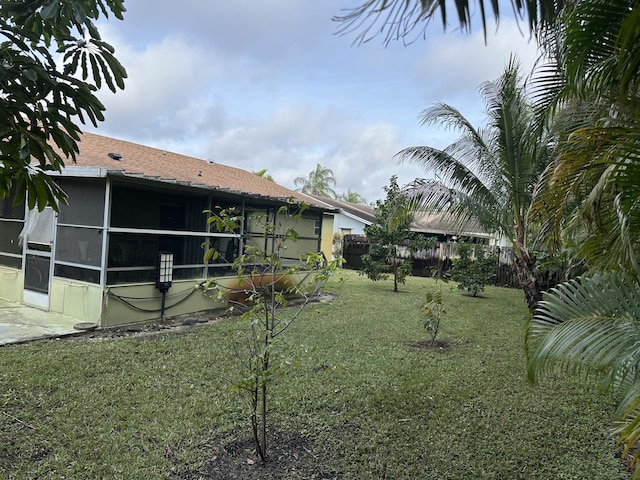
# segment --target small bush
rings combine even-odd
[[[426,302],[422,307],[423,321],[423,325],[430,335],[430,345],[433,346],[440,329],[440,323],[442,316],[446,313],[441,290],[435,290],[426,293]]]
[[[453,266],[450,271],[452,280],[458,282],[458,289],[465,290],[470,293],[475,297],[479,292],[484,291],[484,286],[491,283],[495,277],[497,260],[496,255],[487,256],[482,247],[476,248],[475,261],[471,257],[471,245],[462,242],[458,244],[458,252],[459,258],[453,262]]]

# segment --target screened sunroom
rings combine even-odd
[[[197,285],[211,277],[222,278],[235,276],[231,264],[247,243],[257,244],[268,251],[274,242],[255,219],[256,214],[278,224],[278,210],[287,200],[220,189],[206,185],[180,183],[101,167],[76,165],[65,169],[56,179],[68,196],[68,205],[61,205],[58,214],[52,209],[26,211],[25,202],[15,206],[11,197],[0,201],[0,297],[36,307],[61,313],[102,326],[112,326],[154,320],[160,316],[161,295],[157,287],[159,253],[171,254],[171,287],[166,293],[164,315],[175,316],[225,307],[224,303],[204,295]],[[295,227],[300,238],[286,250],[286,261],[296,262],[303,253],[322,251],[322,228],[331,233],[330,216],[320,208],[311,207]],[[244,219],[243,224],[233,233],[215,231],[207,221],[207,210],[233,207]],[[204,262],[204,249],[211,245],[222,254],[214,260]]]

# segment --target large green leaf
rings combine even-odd
[[[589,277],[581,277],[560,285],[548,292],[535,310],[527,328],[527,359],[529,379],[534,382],[558,368],[590,375],[596,378],[602,387],[612,390],[619,402],[618,411],[620,422],[619,435],[627,450],[634,451],[637,458],[640,436],[640,384],[638,377],[640,362],[640,293],[637,279],[618,272],[608,272]],[[640,477],[640,469],[634,477]]]

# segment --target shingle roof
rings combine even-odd
[[[444,213],[433,212],[429,213],[417,213],[411,226],[411,230],[415,232],[446,235],[458,235],[463,234],[471,236],[484,237],[490,237],[491,235],[483,231],[477,222],[471,221],[463,222],[462,226],[455,218],[450,215]],[[368,205],[363,205],[346,202],[339,200],[312,195],[308,195],[318,201],[339,209],[359,218],[365,223],[375,223],[375,207]]]
[[[365,223],[371,224],[375,222],[375,214],[374,207],[370,205],[358,204],[347,202],[341,200],[318,196],[316,195],[308,195],[312,198],[329,206],[343,210],[343,211],[361,219]]]
[[[245,170],[134,143],[90,133],[82,133],[75,165],[69,159],[67,166],[71,172],[74,166],[89,167],[102,167],[112,174],[119,174],[134,177],[140,177],[163,182],[178,183],[255,197],[286,202],[288,198],[293,197],[297,200],[309,203],[309,198]]]

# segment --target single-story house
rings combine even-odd
[[[334,256],[340,256],[346,259],[346,268],[358,269],[362,267],[361,255],[370,251],[364,228],[375,222],[375,206],[355,204],[335,199],[318,196],[309,196],[319,203],[336,210],[333,225],[334,236],[339,235],[334,241]],[[475,222],[469,221],[462,225],[448,214],[441,212],[421,212],[416,214],[410,228],[414,232],[430,237],[437,237],[437,243],[430,251],[417,254],[418,257],[423,256],[430,258],[449,258],[454,254],[456,241],[463,240],[479,244],[495,246],[501,244],[495,234],[487,233]]]
[[[334,216],[334,233],[345,235],[351,234],[356,235],[364,235],[364,228],[369,225],[375,223],[375,214],[374,207],[370,205],[358,204],[347,202],[340,200],[314,195],[308,195],[313,199],[320,204],[333,209],[337,210]]]
[[[0,201],[0,297],[69,316],[104,327],[148,321],[160,317],[162,295],[156,286],[159,252],[172,254],[172,284],[166,295],[166,315],[175,316],[225,307],[223,301],[211,298],[196,286],[207,279],[233,277],[230,265],[246,244],[257,243],[266,249],[271,248],[282,220],[277,211],[291,199],[311,205],[295,228],[300,238],[287,249],[287,261],[296,262],[302,253],[323,251],[330,259],[334,212],[311,199],[245,170],[85,132],[81,139],[76,163],[70,163],[59,173],[52,173],[68,196],[68,205],[61,205],[59,214],[49,207],[40,212],[26,209],[25,202],[15,206],[11,197]],[[234,207],[244,220],[239,232],[216,232],[207,222],[205,210]],[[253,214],[265,215],[276,228],[274,233],[265,232]],[[206,243],[224,254],[219,258],[205,262],[203,256]]]

